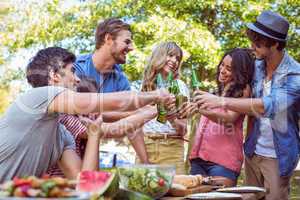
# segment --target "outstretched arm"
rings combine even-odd
[[[106,122],[114,122],[132,115],[136,114],[139,110],[134,110],[136,111],[126,111],[122,112],[116,111],[106,112],[102,113],[103,117],[103,121]]]
[[[79,93],[67,90],[55,97],[48,107],[48,111],[49,113],[53,112],[73,114],[86,114],[98,112],[113,111],[125,111],[134,110],[149,104],[154,103],[162,102],[168,104],[173,104],[175,100],[174,96],[170,95],[166,90],[159,90],[148,92],[141,92],[139,93],[131,91],[126,92],[108,93],[103,94],[95,93]]]
[[[101,130],[102,122],[102,116],[100,116],[94,121],[90,120],[86,118],[85,119],[88,128],[87,129],[88,140],[87,143],[83,160],[81,160],[74,150],[70,150],[70,149],[64,151],[62,155],[62,157],[58,163],[60,168],[61,168],[67,178],[72,179],[76,179],[77,176],[80,171],[85,170],[98,170],[99,158],[99,145],[100,139],[102,135],[102,128]]]
[[[154,118],[157,114],[157,110],[155,106],[146,106],[145,108],[139,109],[137,113],[122,119],[116,122],[110,123],[103,123],[103,132],[105,137],[108,138],[124,137],[124,135],[130,133],[135,132],[135,130],[141,127],[147,122]]]
[[[222,124],[227,123],[234,123],[240,115],[242,113],[234,111],[226,109],[225,108],[225,112],[220,112],[216,110],[209,109],[205,109],[207,104],[200,104],[202,100],[199,96],[203,94],[207,95],[216,101],[218,101],[215,99],[223,98],[215,95],[209,96],[210,94],[200,91],[199,91],[195,93],[196,97],[194,98],[194,102],[187,103],[183,105],[179,112],[181,117],[184,117],[195,114],[195,113],[199,113],[205,116],[216,123]],[[249,86],[248,86],[244,89],[242,98],[248,98],[250,95],[251,91]],[[228,98],[231,99],[235,100],[238,98]],[[208,102],[212,104],[214,103],[212,102]]]
[[[265,117],[273,118],[276,113],[279,113],[285,110],[296,102],[300,100],[300,86],[299,81],[300,73],[292,73],[288,75],[284,78],[285,83],[280,87],[276,87],[272,88],[271,94],[267,96],[263,96],[262,98],[249,98],[245,99],[223,98],[217,97],[208,93],[200,91],[200,93],[197,97],[197,103],[199,103],[200,107],[203,108],[224,107],[231,110],[242,113],[258,117],[264,116]]]
[[[236,98],[220,97],[206,92],[200,91],[199,90],[195,99],[200,109],[204,110],[208,110],[212,108],[221,107],[236,112],[255,116],[259,116],[263,115],[265,111],[264,106],[262,99],[258,98]]]

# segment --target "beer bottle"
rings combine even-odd
[[[174,73],[170,72],[169,71],[167,80],[168,84],[168,88],[170,93],[174,94],[174,95],[176,99],[176,108],[178,109],[182,103],[185,103],[183,102],[187,101],[188,97],[182,93],[182,91],[180,89],[178,81],[179,80],[173,79],[173,74]]]
[[[158,113],[157,120],[158,122],[162,123],[166,123],[167,119],[167,112],[164,105],[161,103],[160,102],[157,106]],[[158,89],[165,88],[166,88],[164,81],[161,74],[159,73],[157,76],[156,80],[156,84]]]
[[[167,83],[168,91],[171,93],[173,93],[173,73],[170,71],[168,74],[167,79]]]
[[[192,78],[191,78],[193,93],[195,90],[199,90],[200,82],[198,80],[196,70],[194,66],[192,66]]]
[[[180,91],[178,84],[176,80],[174,80],[173,75],[173,73],[171,72],[168,73],[167,81],[167,85],[169,92],[175,95],[175,97],[177,93],[178,95]]]

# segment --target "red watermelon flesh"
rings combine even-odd
[[[79,173],[77,186],[76,189],[81,192],[88,192],[92,194],[102,195],[107,189],[110,185],[112,181],[114,178],[114,174],[109,172],[99,171],[83,171]]]

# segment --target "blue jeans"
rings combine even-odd
[[[220,176],[228,178],[234,181],[236,181],[239,175],[239,173],[212,162],[203,160],[200,158],[195,158],[190,161],[191,165],[191,167],[190,174],[193,175],[200,174],[206,176]]]

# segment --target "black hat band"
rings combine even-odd
[[[258,21],[254,22],[254,25],[258,28],[272,36],[282,39],[286,39],[287,35],[288,34],[283,34],[275,31],[258,22],[256,22]]]

